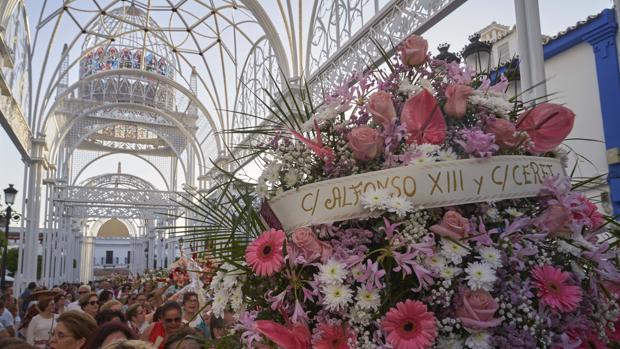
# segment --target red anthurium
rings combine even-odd
[[[575,115],[571,110],[560,105],[549,103],[543,103],[524,113],[517,122],[517,131],[526,131],[533,143],[531,150],[537,153],[541,153],[553,150],[566,138],[573,128]]]
[[[428,90],[424,89],[406,101],[401,114],[400,119],[409,134],[408,143],[416,142],[418,144],[428,143],[433,144],[443,144],[446,136],[446,124],[440,108],[436,100]]]

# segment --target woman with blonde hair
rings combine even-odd
[[[83,312],[77,311],[67,311],[58,317],[56,327],[50,338],[49,344],[52,349],[86,349],[85,344],[88,338],[95,330],[97,326],[93,318],[89,315]]]

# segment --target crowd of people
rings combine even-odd
[[[78,285],[65,284],[49,289],[38,287],[36,283],[30,283],[27,288],[19,297],[15,297],[12,287],[7,287],[0,298],[0,349],[29,349],[33,348],[72,349],[127,349],[131,348],[158,349],[201,349],[208,343],[214,343],[224,336],[234,323],[233,313],[225,313],[223,318],[212,316],[207,302],[194,291],[178,292],[170,282],[138,281],[118,283],[105,280],[98,283]]]

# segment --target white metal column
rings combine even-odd
[[[521,86],[524,101],[535,101],[539,103],[544,101],[547,94],[545,77],[544,60],[538,0],[515,0],[516,24],[520,62],[519,63]]]

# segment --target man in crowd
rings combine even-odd
[[[28,285],[26,290],[24,290],[20,296],[21,303],[19,304],[21,305],[20,310],[20,317],[23,318],[28,307],[28,305],[30,301],[30,296],[35,290],[37,286],[38,285],[34,282],[30,282]]]
[[[14,320],[13,316],[10,312],[5,306],[4,302],[0,300],[0,338],[11,337],[15,337]]]
[[[80,285],[78,289],[78,294],[75,301],[71,303],[67,306],[67,310],[77,310],[81,311],[81,306],[80,308],[79,300],[83,295],[87,294],[91,291],[90,286],[86,285]]]

